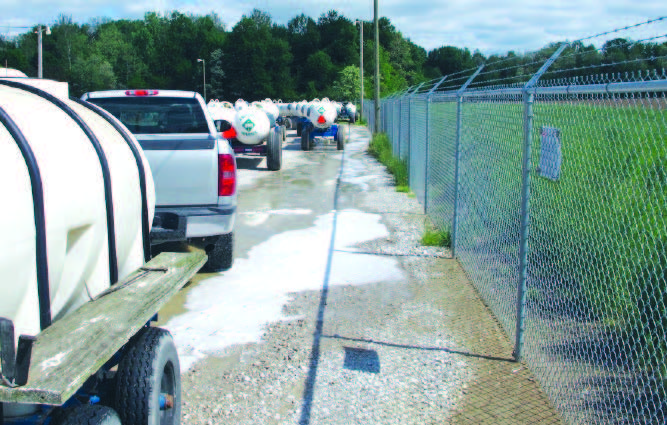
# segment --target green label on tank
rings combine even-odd
[[[253,121],[249,118],[242,123],[242,126],[247,130],[245,131],[251,132],[253,129],[255,125]]]

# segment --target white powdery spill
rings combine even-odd
[[[370,173],[367,165],[364,161],[352,157],[356,152],[356,154],[364,152],[367,147],[367,138],[363,140],[358,139],[353,142],[349,142],[346,146],[345,151],[346,156],[343,171],[341,178],[342,182],[355,185],[360,187],[362,191],[369,191],[369,182],[383,177],[383,175],[379,173]]]
[[[237,259],[231,270],[203,281],[189,293],[186,304],[187,312],[170,320],[165,327],[171,331],[178,347],[182,371],[186,371],[199,359],[232,345],[260,341],[265,324],[288,319],[282,312],[282,308],[289,300],[289,294],[294,292],[320,290],[324,281],[332,227],[333,213],[317,217],[313,227],[281,233],[254,247],[248,253],[248,259]],[[359,285],[404,279],[404,275],[395,259],[358,254],[334,252],[329,285]],[[359,243],[389,236],[386,227],[380,223],[381,216],[353,210],[345,210],[338,213],[335,248],[343,250]]]

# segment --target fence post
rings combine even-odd
[[[444,76],[431,88],[427,94],[426,128],[426,132],[425,173],[425,179],[424,208],[424,214],[428,214],[428,206],[429,184],[428,184],[430,177],[430,163],[429,159],[430,153],[430,140],[431,136],[430,119],[430,113],[432,98],[433,94],[442,83],[446,80],[448,76]]]
[[[458,206],[459,196],[460,174],[460,148],[462,125],[462,112],[463,94],[471,82],[477,77],[484,67],[484,65],[481,65],[458,90],[456,94],[457,104],[457,120],[455,148],[455,165],[454,188],[454,195],[453,218],[451,236],[451,252],[452,258],[455,258],[458,232]]]
[[[413,110],[412,106],[413,100],[414,95],[418,92],[425,83],[423,82],[418,84],[415,89],[408,94],[408,127],[409,125],[408,134],[408,151],[407,158],[408,180],[408,185],[411,189],[413,185],[412,180],[412,171],[410,165],[411,161],[413,134],[412,135],[413,125],[412,114]]]
[[[570,43],[563,43],[557,51],[552,55],[523,87],[524,119],[524,128],[522,170],[521,209],[521,225],[519,261],[519,280],[517,298],[517,305],[515,339],[515,344],[513,355],[515,361],[520,361],[524,339],[526,294],[528,261],[528,246],[530,219],[530,173],[534,94],[530,90]]]

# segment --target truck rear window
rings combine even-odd
[[[172,134],[195,133],[210,133],[203,111],[196,98],[145,97],[141,96],[133,97],[127,97],[92,98],[87,100],[101,107],[117,117],[133,134]]]

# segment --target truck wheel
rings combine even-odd
[[[296,130],[297,136],[301,136],[302,135],[303,127],[303,123],[299,122],[297,122],[296,126]]]
[[[267,143],[267,166],[268,170],[272,171],[276,171],[281,169],[282,156],[282,139],[280,127],[274,127],[271,131]]]
[[[115,410],[109,407],[97,404],[95,405],[84,405],[75,407],[70,409],[64,413],[62,420],[57,422],[58,425],[121,425],[121,421]]]
[[[180,366],[176,348],[171,335],[166,329],[148,327],[131,340],[118,366],[116,377],[116,401],[115,406],[123,425],[179,425],[181,414],[181,389]]]
[[[342,150],[344,149],[345,141],[345,136],[343,131],[340,125],[336,134],[337,150]]]
[[[355,124],[356,119],[356,115],[351,115],[350,119],[350,123],[353,124]]]
[[[281,138],[283,142],[286,141],[286,134],[287,130],[285,125],[281,125],[280,130],[281,128]]]
[[[206,244],[204,248],[208,256],[208,262],[203,266],[203,270],[207,272],[218,272],[227,270],[231,268],[233,264],[233,232],[227,234],[221,235],[213,239],[213,243]]]
[[[291,118],[285,118],[284,123],[286,130],[292,129],[292,122]]]
[[[310,133],[308,129],[304,129],[301,133],[301,147],[303,151],[307,151],[311,150],[312,146],[310,140]]]

